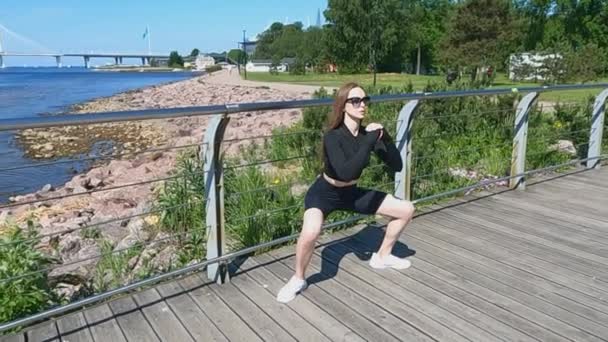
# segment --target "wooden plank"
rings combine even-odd
[[[457,224],[446,222],[434,222],[426,225],[428,228],[423,231],[419,229],[415,231],[411,230],[411,236],[416,236],[423,239],[428,236],[436,238],[449,244],[453,244],[464,248],[475,253],[483,255],[507,265],[509,265],[532,274],[539,275],[548,280],[590,296],[595,297],[595,300],[604,301],[606,297],[605,292],[594,286],[583,277],[574,277],[565,274],[567,270],[545,262],[536,258],[532,258],[522,254],[513,254],[507,249],[495,245],[488,241],[481,240],[474,237],[472,235],[460,234],[450,227]],[[421,237],[418,233],[424,233],[426,237]]]
[[[328,263],[325,259],[322,261],[318,254],[314,254],[311,259],[310,270],[316,270],[322,278],[326,278],[333,277],[332,281],[325,280],[317,284],[334,297],[339,298],[348,305],[394,336],[409,341],[430,341],[431,337],[409,322],[404,317],[413,316],[414,307],[407,308],[402,306],[406,303],[394,303],[398,301],[394,297],[374,288],[372,284],[367,283],[349,274],[341,272],[335,275],[331,272],[327,272],[326,267]],[[287,266],[293,264],[295,258],[290,258],[280,261]],[[463,337],[451,332],[446,334],[455,336],[455,340],[459,340]],[[351,292],[357,296],[350,297],[343,295]],[[397,295],[406,296],[404,292]],[[364,298],[360,302],[359,298]],[[435,326],[440,325],[435,322]],[[416,314],[421,315],[418,311]],[[344,285],[349,284],[353,286]]]
[[[305,297],[301,297],[288,303],[284,306],[291,308],[296,313],[305,321],[314,326],[332,341],[353,341],[362,342],[364,340],[352,330]],[[278,277],[263,267],[254,267],[257,266],[265,266],[257,261],[257,258],[250,258],[242,265],[247,266],[251,265],[251,269],[245,270],[246,274],[260,284],[275,298],[277,293],[285,283],[283,279]]]
[[[608,196],[599,195],[594,191],[588,188],[584,188],[588,198],[581,198],[570,195],[577,188],[566,188],[557,186],[554,184],[548,183],[541,187],[532,187],[526,190],[525,195],[528,200],[538,199],[542,199],[542,204],[545,205],[564,207],[570,209],[576,208],[576,212],[580,215],[595,218],[602,221],[606,221],[607,208],[599,204],[608,200]],[[598,200],[596,201],[590,201],[591,198]]]
[[[66,315],[58,319],[57,324],[60,335],[63,341],[72,341],[93,342],[93,338],[89,330],[88,325],[84,316],[82,312],[78,312],[78,313]]]
[[[517,198],[509,195],[511,193],[503,193],[493,197],[489,200],[496,202],[499,206],[503,203],[524,208],[528,210],[536,212],[542,215],[546,215],[561,219],[568,222],[586,227],[602,230],[606,230],[607,228],[605,222],[592,218],[581,216],[571,212],[566,208],[562,207],[546,206],[542,205],[541,201],[526,201],[524,197]],[[488,193],[480,193],[484,195]]]
[[[60,342],[60,337],[55,321],[50,321],[52,322],[43,323],[26,332],[27,336],[27,342]]]
[[[440,292],[452,299],[460,302],[466,306],[465,311],[469,311],[474,310],[468,317],[472,321],[483,326],[489,326],[489,328],[503,332],[498,337],[505,336],[511,341],[517,340],[522,341],[539,339],[543,341],[555,341],[562,340],[563,338],[503,308],[472,294],[450,285],[433,274],[429,275],[418,267],[416,257],[412,257],[413,266],[401,273],[407,275],[406,280],[401,282],[399,286],[410,287],[412,281],[422,283],[436,291]],[[341,248],[350,248],[360,253],[369,250],[368,241],[361,240],[360,237],[353,237]],[[387,270],[379,273],[382,277],[389,277],[391,273],[398,272],[391,270]],[[474,315],[475,310],[478,311],[484,315]],[[436,303],[442,303],[445,301],[439,301]]]
[[[148,322],[131,297],[123,297],[108,303],[108,304],[114,315],[124,335],[129,342],[138,341],[160,341],[156,334]]]
[[[515,287],[519,290],[544,300],[586,318],[605,325],[608,320],[608,306],[582,293],[548,281],[540,276],[526,272],[473,252],[444,242],[444,241],[425,236],[421,239],[415,238],[413,233],[407,235],[408,241],[415,243],[417,251],[421,252],[430,253],[437,256],[457,263],[506,285]],[[416,230],[423,230],[428,228],[422,227]]]
[[[583,173],[578,173],[580,174],[566,176],[557,178],[548,178],[542,183],[537,185],[546,184],[550,184],[563,185],[570,186],[574,188],[581,188],[581,187],[594,189],[595,188],[601,189],[606,187],[606,181],[600,178],[596,177],[591,177],[587,176]]]
[[[126,338],[122,332],[118,323],[114,318],[112,313],[107,303],[99,306],[93,307],[88,309],[83,312],[86,320],[89,325],[90,331],[92,336],[95,341],[107,341],[126,342]]]
[[[323,246],[322,252],[316,251],[312,258],[310,268],[320,272],[312,277],[320,277],[320,279],[330,279],[338,283],[342,287],[336,287],[334,293],[337,298],[346,290],[352,291],[401,320],[401,322],[377,322],[380,326],[393,327],[400,324],[407,323],[415,327],[427,335],[437,339],[460,340],[464,338],[448,327],[454,325],[452,319],[458,323],[460,319],[453,317],[446,319],[447,325],[438,322],[432,319],[424,313],[425,309],[420,307],[430,306],[435,308],[435,305],[424,300],[406,288],[396,290],[395,286],[388,286],[372,273],[362,275],[358,274],[352,275],[350,268],[346,268],[346,273],[338,272],[339,268],[338,264],[341,257],[331,259],[331,254],[325,255],[329,250],[329,246]],[[293,270],[293,255],[288,254],[294,251],[289,250],[287,252],[279,251],[269,253],[277,257],[287,253],[290,258],[281,261]],[[333,246],[340,243],[332,240],[336,236],[332,235],[331,237],[325,236],[320,237],[319,243],[325,244],[329,243]],[[318,284],[328,291],[327,285],[330,281],[325,280]],[[401,336],[403,333],[395,332],[392,334]],[[341,261],[347,262],[348,258]]]
[[[607,336],[603,334],[608,328],[582,318],[552,304],[529,295],[519,290],[515,287],[497,282],[481,273],[470,270],[464,265],[457,264],[448,259],[439,258],[429,253],[419,256],[422,260],[416,260],[421,269],[427,268],[429,273],[433,273],[437,267],[452,273],[457,277],[462,289],[471,288],[477,293],[486,295],[490,300],[494,300],[500,305],[565,337],[588,341],[594,340],[598,341],[597,336]],[[424,241],[430,240],[430,236],[418,233],[414,235]],[[445,243],[444,249],[457,248]]]
[[[513,237],[496,235],[490,238],[492,228],[508,231],[513,231],[504,225],[496,225],[486,220],[452,211],[446,217],[447,211],[426,217],[419,223],[427,223],[440,229],[448,234],[459,239],[463,239],[473,244],[477,244],[485,250],[489,250],[487,246],[499,247],[489,252],[496,254],[497,252],[506,251],[496,258],[508,257],[528,266],[558,273],[564,277],[571,283],[575,281],[577,286],[608,296],[608,283],[596,279],[604,274],[605,267],[597,267],[582,269],[587,266],[575,257],[565,254],[562,250],[575,255],[576,251],[563,246],[560,250],[559,245],[547,242],[545,246],[551,247],[546,249],[542,246],[532,244],[523,240],[512,242]],[[542,243],[546,241],[522,232],[517,232],[530,241]],[[515,260],[510,252],[514,249],[519,252]],[[602,257],[590,255],[596,259],[602,259]],[[589,254],[584,255],[590,259]],[[464,220],[459,219],[466,216]]]
[[[581,173],[577,174],[558,177],[535,177],[531,179],[528,185],[533,186],[537,186],[549,183],[570,184],[574,183],[582,185],[580,186],[575,186],[578,188],[583,187],[596,188],[594,187],[603,188],[606,186],[605,181],[600,178],[589,174],[585,176],[585,173]]]
[[[215,325],[184,290],[175,282],[169,282],[156,287],[157,290],[185,327],[196,341],[229,341]]]
[[[534,339],[502,323],[487,316],[474,308],[465,305],[407,276],[407,272],[400,273],[389,270],[373,270],[367,263],[363,262],[353,255],[356,250],[363,255],[369,255],[371,248],[367,245],[359,249],[354,249],[352,237],[338,233],[337,236],[348,238],[339,243],[328,246],[323,250],[324,259],[334,263],[335,267],[341,267],[345,272],[368,282],[373,286],[386,291],[388,296],[382,299],[371,293],[373,299],[378,301],[383,305],[395,301],[401,302],[406,305],[410,305],[420,312],[416,315],[425,315],[430,319],[441,323],[455,332],[473,340],[481,340],[485,341],[500,340],[502,336],[509,336],[510,340],[529,341]],[[352,284],[353,288],[359,288],[354,279],[342,276],[344,284]],[[338,277],[345,273],[339,272]]]
[[[566,203],[577,204],[585,208],[593,208],[598,210],[603,213],[606,213],[606,207],[601,205],[601,201],[608,201],[608,196],[606,193],[607,187],[592,185],[573,180],[560,180],[562,181],[548,182],[527,188],[526,191],[540,195],[548,196],[550,200],[556,201],[566,201]],[[598,202],[587,200],[590,198],[594,198],[598,200]],[[584,192],[579,191],[579,189],[584,189]]]
[[[563,236],[568,238],[573,237],[582,237],[604,245],[608,244],[608,236],[604,233],[598,232],[594,230],[551,217],[547,215],[539,215],[538,213],[516,208],[510,205],[496,205],[488,200],[482,200],[480,201],[471,201],[465,205],[477,209],[484,212],[484,215],[489,215],[495,217],[508,217],[513,223],[520,224],[528,222],[532,224],[539,224],[548,227],[550,231],[559,231]],[[460,208],[461,206],[456,207]]]
[[[507,208],[510,210],[516,211],[527,216],[535,216],[544,220],[551,221],[558,221],[563,225],[570,225],[577,229],[597,235],[605,236],[608,231],[608,228],[602,225],[594,224],[576,217],[572,218],[572,216],[559,211],[555,212],[549,207],[548,211],[543,207],[527,205],[526,201],[510,201],[507,197],[500,198],[501,194],[485,197],[488,193],[483,191],[482,193],[471,195],[472,197],[483,198],[477,202],[481,205],[499,208]]]
[[[598,276],[597,271],[607,269],[608,261],[602,254],[608,255],[608,249],[596,247],[601,245],[588,241],[580,242],[564,241],[555,234],[550,232],[551,228],[537,223],[517,224],[511,221],[511,217],[496,218],[486,212],[465,207],[460,207],[456,209],[450,209],[437,213],[432,217],[444,218],[462,223],[471,228],[483,227],[484,237],[494,241],[514,242],[521,249],[530,250],[530,254],[548,260],[554,260],[558,263],[575,264],[577,270],[584,274],[590,273],[594,276]],[[474,223],[470,227],[467,223]]]
[[[561,195],[565,199],[551,199],[548,192],[546,195],[541,194],[537,194],[537,191],[527,191],[529,192],[519,194],[507,193],[501,195],[500,198],[504,197],[528,203],[533,203],[537,206],[536,210],[540,213],[548,212],[557,210],[565,214],[578,216],[578,220],[584,221],[597,222],[600,229],[605,227],[608,223],[608,218],[602,213],[594,209],[588,209],[584,207],[579,203],[572,203],[574,200],[566,201],[567,196],[565,193]],[[553,192],[553,196],[557,195]]]
[[[212,291],[208,288],[215,285],[207,285],[196,275],[179,280],[178,283],[185,290],[187,290],[189,295],[199,307],[221,331],[230,341],[262,341],[262,339]]]
[[[390,334],[380,327],[369,320],[372,317],[367,317],[350,306],[359,306],[367,301],[348,290],[344,291],[339,299],[333,296],[317,284],[310,286],[299,296],[293,301],[301,299],[299,297],[303,296],[320,306],[326,311],[358,334],[366,340],[385,341],[397,341],[398,338]],[[285,265],[279,262],[270,262],[275,259],[268,254],[256,256],[259,261],[267,263],[266,268],[277,275],[286,282],[293,275],[293,271]],[[354,298],[355,302],[349,301]]]
[[[24,333],[21,332],[21,333],[12,334],[8,335],[0,336],[0,341],[3,342],[26,342]]]
[[[209,288],[220,298],[253,330],[264,340],[283,341],[295,341],[295,338],[288,333],[279,325],[275,322],[261,309],[241,292],[231,283],[227,283],[220,286],[213,286]]]
[[[299,340],[312,342],[319,341],[330,341],[327,337],[320,332],[317,328],[309,323],[301,317],[288,306],[278,303],[275,296],[274,296],[253,279],[245,273],[231,278],[231,283],[254,303],[278,324],[290,334]]]
[[[548,183],[560,185],[564,185],[571,186],[571,188],[581,188],[581,187],[593,189],[602,189],[606,188],[606,180],[596,177],[590,177],[583,174],[576,175],[566,176],[565,177],[550,179],[540,184],[548,184]]]
[[[596,227],[604,229],[606,228],[607,218],[597,215],[586,213],[582,213],[574,209],[570,205],[566,205],[561,202],[549,202],[546,197],[537,197],[532,194],[527,194],[524,192],[518,192],[514,191],[504,193],[499,196],[494,197],[494,200],[512,203],[515,202],[524,203],[529,209],[534,210],[542,214],[555,215],[559,215],[567,221],[579,224],[590,224]]]
[[[142,312],[160,339],[164,341],[195,341],[192,337],[155,289],[151,288],[134,294],[133,297]]]

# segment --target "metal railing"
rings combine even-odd
[[[451,154],[473,153],[490,148],[510,148],[510,153],[508,174],[415,198],[413,186],[418,182],[452,170],[434,170],[430,173],[417,174],[416,163],[443,156],[436,152],[417,155],[414,142],[417,113],[425,102],[449,98],[479,97],[514,94],[512,89],[501,89],[385,95],[373,96],[372,103],[406,102],[397,115],[394,140],[401,154],[404,169],[394,174],[394,181],[378,185],[382,188],[393,185],[392,191],[396,197],[422,203],[507,181],[510,188],[523,190],[528,175],[582,163],[588,168],[599,168],[601,160],[607,157],[602,151],[605,104],[608,97],[608,84],[591,84],[520,88],[518,92],[526,95],[519,101],[511,125],[512,141],[489,146],[467,147]],[[310,158],[310,155],[299,155],[276,159],[256,160],[228,167],[222,159],[221,145],[244,139],[223,139],[232,114],[246,112],[325,106],[331,106],[333,99],[231,104],[195,107],[145,110],[0,120],[0,131],[120,122],[139,120],[165,119],[189,117],[211,117],[203,141],[197,144],[151,149],[139,153],[150,153],[193,148],[198,148],[198,157],[203,164],[197,175],[204,177],[204,195],[198,205],[204,205],[204,224],[187,231],[175,232],[144,243],[155,244],[182,238],[197,231],[206,234],[206,258],[176,269],[134,282],[23,318],[0,324],[0,332],[26,325],[104,300],[111,297],[205,268],[208,278],[219,283],[229,281],[227,262],[259,250],[286,243],[296,238],[300,233],[292,234],[234,251],[227,250],[228,239],[225,202],[227,198],[273,190],[280,185],[264,186],[226,195],[225,175],[228,170]],[[559,164],[526,171],[526,159],[530,113],[540,93],[549,91],[606,88],[596,98],[587,130],[589,134],[587,154],[583,159],[579,157]],[[81,192],[40,198],[0,205],[0,210],[26,205],[35,206],[77,196],[84,196],[136,187],[181,180],[181,174],[91,189]],[[50,239],[65,234],[127,223],[134,219],[167,211],[192,208],[192,202],[173,206],[163,206],[117,218],[70,228],[29,239]],[[32,273],[49,272],[57,268],[72,266],[91,260],[142,247],[138,244],[121,248],[38,270]],[[269,210],[253,215],[231,218],[231,222],[253,220],[297,207],[297,205]],[[325,224],[323,228],[331,228],[358,221],[366,215],[357,215]],[[460,117],[460,114],[432,114],[419,118],[420,123],[452,117]],[[60,160],[16,167],[0,168],[0,172],[68,162]],[[504,114],[509,110],[496,110],[469,114],[472,118]],[[87,158],[102,161],[123,157],[134,153],[118,153],[112,155]],[[445,133],[416,137],[421,141],[445,138]],[[16,281],[32,275],[28,273],[0,280],[0,283]],[[259,136],[245,139],[262,139],[278,137],[274,134],[269,136]],[[292,134],[314,133],[309,130]],[[292,186],[293,182],[279,186]],[[376,164],[368,168],[382,167]]]

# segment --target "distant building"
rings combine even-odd
[[[197,70],[204,70],[205,68],[216,64],[214,58],[210,56],[204,55],[198,55],[194,63]]]
[[[184,63],[184,68],[192,68],[198,70],[204,70],[205,68],[216,64],[215,59],[207,54],[200,54],[197,56],[187,56],[183,57]]]
[[[513,81],[522,80],[529,80],[538,81],[543,80],[547,70],[546,64],[548,59],[558,59],[563,57],[558,54],[523,53],[519,54],[511,54],[509,62],[509,79]]]
[[[269,72],[272,65],[272,60],[268,59],[259,59],[257,60],[250,60],[246,65],[246,70],[250,72]],[[289,70],[289,66],[295,62],[295,58],[283,58],[279,63],[277,67],[277,71],[281,72],[285,72]]]
[[[150,65],[154,67],[168,67],[168,63],[169,59],[167,58],[152,58],[150,62]]]

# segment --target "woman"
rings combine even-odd
[[[356,184],[373,151],[396,173],[403,168],[399,152],[385,129],[377,122],[362,127],[361,122],[365,116],[369,100],[362,88],[354,83],[348,83],[340,88],[333,106],[333,117],[330,123],[330,127],[323,137],[324,171],[307,192],[305,199],[305,210],[302,230],[296,246],[296,255],[295,274],[279,292],[276,299],[280,302],[288,302],[306,288],[305,271],[310,261],[316,241],[320,234],[324,219],[334,210],[348,210],[365,214],[378,214],[392,218],[386,229],[385,237],[378,251],[372,254],[369,266],[379,269],[390,267],[404,270],[410,266],[410,261],[391,254],[393,247],[402,231],[413,217],[414,207],[411,202],[400,200],[389,194],[374,190],[359,188]]]

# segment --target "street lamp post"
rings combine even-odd
[[[247,78],[246,65],[247,61],[246,44],[245,40],[246,38],[246,30],[243,30],[243,49],[244,55],[243,53],[244,63],[244,75],[245,81]]]

